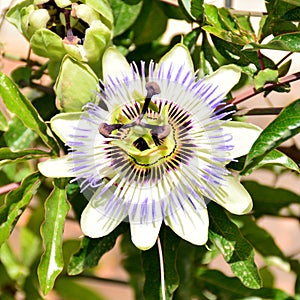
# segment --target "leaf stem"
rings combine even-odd
[[[163,257],[162,248],[159,236],[157,239],[158,253],[159,253],[160,269],[161,285],[162,295],[162,300],[166,300],[165,282],[164,273],[164,264]]]

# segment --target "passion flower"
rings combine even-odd
[[[228,113],[219,109],[225,96],[240,79],[240,70],[233,66],[222,67],[212,75],[200,80],[196,79],[190,54],[184,45],[178,44],[162,58],[157,65],[151,62],[147,70],[142,61],[140,68],[134,63],[129,65],[124,57],[114,48],[107,49],[103,57],[103,81],[100,85],[100,104],[88,103],[82,113],[66,113],[55,116],[51,121],[52,130],[70,147],[68,156],[39,163],[39,170],[47,177],[74,177],[73,181],[78,181],[82,191],[90,200],[81,217],[81,226],[84,234],[93,238],[101,237],[110,233],[122,221],[127,220],[130,224],[132,241],[139,249],[146,250],[153,246],[157,238],[162,222],[171,227],[176,234],[193,244],[201,245],[207,242],[209,221],[206,205],[211,199],[235,214],[248,213],[252,208],[251,196],[226,167],[231,160],[247,153],[260,132],[259,128],[249,124],[228,120]]]

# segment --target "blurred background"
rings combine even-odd
[[[97,268],[96,273],[101,280],[95,280],[87,279],[81,281],[96,290],[107,299],[112,300],[130,300],[134,299],[132,290],[124,283],[128,278],[126,272],[122,267],[122,255],[117,244],[115,247],[102,258]],[[0,57],[0,68],[4,73],[8,74],[18,66],[24,64],[19,58],[26,59],[29,49],[28,43],[14,26],[5,21],[4,17],[6,9],[18,1],[0,0],[0,32],[1,52],[5,51],[6,57]],[[259,220],[259,225],[268,230],[273,236],[276,242],[287,256],[293,256],[300,257],[300,232],[299,223],[294,219],[285,218],[285,220],[268,217],[264,217]],[[286,106],[292,100],[300,98],[300,82],[293,82],[290,93],[271,93],[266,99],[260,94],[243,103],[238,108],[247,110],[252,107]],[[249,179],[253,178],[260,183],[279,187],[288,188],[296,193],[300,194],[300,189],[299,178],[290,171],[278,176],[274,173],[258,170],[246,178]],[[206,2],[220,7],[225,6],[239,10],[252,12],[253,17],[251,19],[255,29],[260,19],[254,15],[259,14],[265,11],[264,0],[240,1],[215,1],[211,0]],[[276,277],[276,287],[280,288],[292,294],[295,280],[295,276],[279,269],[275,267],[271,267]],[[190,25],[184,21],[169,20],[168,29],[161,40],[167,44],[174,35],[180,33],[186,33],[190,31]],[[79,225],[69,220],[65,228],[65,239],[76,238],[82,235]],[[264,127],[271,122],[274,117],[270,116],[257,116],[253,117],[249,116],[247,120],[260,126]],[[220,255],[212,265],[213,268],[222,270],[227,274],[231,274],[230,268],[224,263],[223,259]],[[18,240],[18,228],[26,224],[26,217],[31,212],[25,212],[19,221],[13,234],[12,239]],[[293,63],[290,72],[294,72],[300,69],[300,54],[292,54]],[[279,51],[269,51],[267,56],[271,56],[275,62],[280,60],[285,54]],[[52,292],[45,298],[50,300],[61,299]],[[257,255],[257,262],[261,267],[264,263],[263,260]],[[121,281],[118,283],[109,282],[109,279],[116,279]],[[300,147],[299,137],[293,141]],[[235,91],[236,95],[243,91]],[[43,60],[39,57],[36,57],[37,60]],[[48,80],[43,78],[40,80]]]

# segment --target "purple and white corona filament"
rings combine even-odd
[[[74,177],[73,181],[79,181],[82,192],[89,198],[89,203],[83,212],[81,219],[81,226],[84,233],[91,237],[100,237],[109,233],[122,221],[127,220],[130,224],[132,240],[137,247],[144,250],[152,247],[155,242],[162,222],[169,226],[180,236],[190,242],[199,245],[206,243],[208,230],[208,219],[206,203],[212,199],[233,213],[240,214],[249,212],[253,204],[248,193],[224,166],[233,159],[247,153],[260,131],[257,127],[240,122],[224,121],[226,113],[217,110],[224,97],[239,80],[240,71],[230,66],[223,67],[211,76],[197,81],[188,50],[182,45],[176,45],[156,66],[152,61],[146,73],[143,61],[139,72],[135,62],[130,66],[122,55],[113,47],[106,51],[103,58],[103,71],[104,77],[101,87],[99,104],[88,103],[81,114],[61,114],[53,118],[51,122],[52,128],[70,148],[69,154],[65,157],[40,163],[39,170],[48,177]]]

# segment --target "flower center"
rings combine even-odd
[[[110,124],[105,123],[101,123],[99,127],[99,133],[105,137],[109,138],[107,142],[109,146],[108,158],[113,160],[113,167],[117,169],[122,165],[130,165],[135,169],[143,169],[144,175],[152,176],[146,170],[153,171],[153,167],[158,167],[162,164],[165,164],[165,170],[172,169],[177,169],[181,161],[179,158],[180,146],[187,137],[183,138],[183,132],[187,133],[190,120],[189,115],[176,104],[167,100],[152,97],[160,93],[160,89],[157,83],[151,82],[146,84],[147,95],[143,103],[138,100],[130,104],[125,105],[116,109],[112,115]]]

